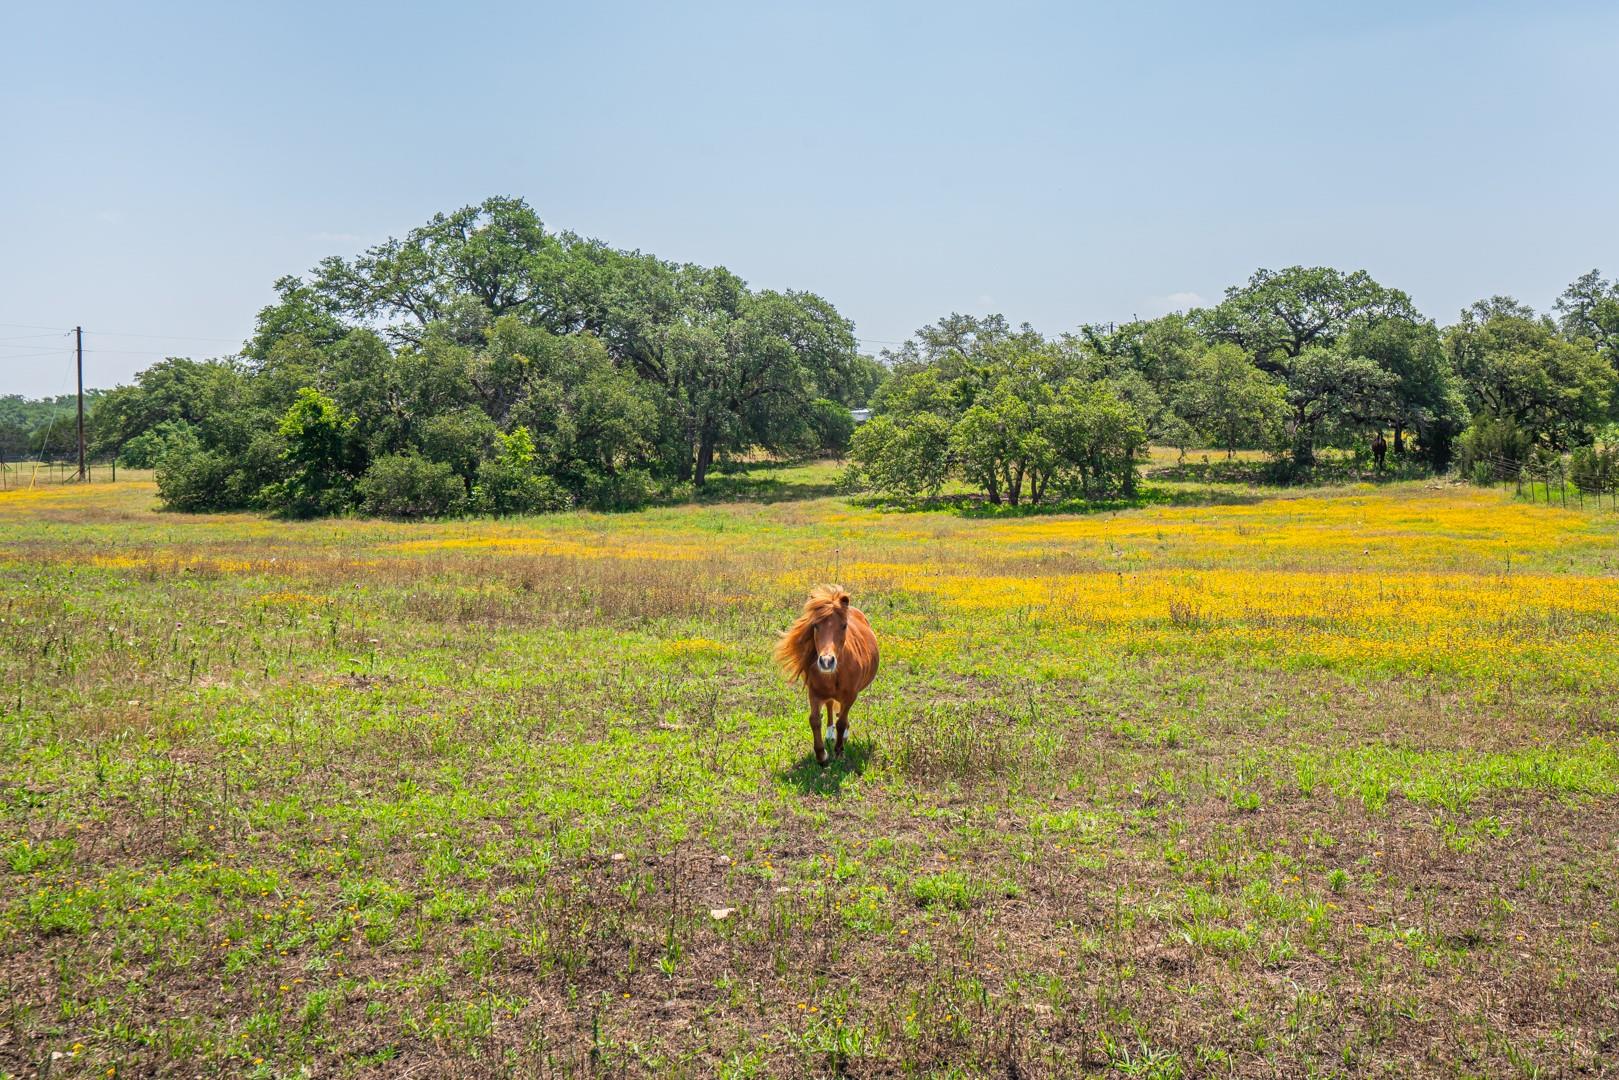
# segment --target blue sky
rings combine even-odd
[[[90,385],[116,384],[165,354],[228,354],[248,332],[276,277],[404,232],[430,215],[495,194],[524,195],[550,224],[678,260],[726,265],[757,286],[815,290],[852,318],[871,352],[944,313],[1000,311],[1050,332],[1214,299],[1257,267],[1315,263],[1366,269],[1444,322],[1468,301],[1500,291],[1545,308],[1571,279],[1595,266],[1619,274],[1619,5],[1588,3],[1246,3],[394,4],[35,3],[7,5],[0,59],[0,392],[58,393],[72,386],[65,338],[25,336],[83,323]]]

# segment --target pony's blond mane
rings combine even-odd
[[[789,628],[782,633],[774,649],[774,659],[791,681],[803,680],[815,662],[814,629],[816,625],[850,600],[849,594],[839,585],[821,585],[812,590],[799,616]]]

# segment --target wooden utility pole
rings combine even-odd
[[[78,458],[79,463],[78,478],[81,483],[87,481],[84,421],[84,405],[82,327],[75,327],[78,395],[77,406]]]

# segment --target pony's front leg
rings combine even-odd
[[[823,767],[827,766],[828,758],[823,739],[821,715],[822,704],[820,700],[812,697],[810,709],[809,723],[812,735],[814,752],[818,764]],[[831,710],[829,705],[828,710],[830,716]]]
[[[837,711],[834,747],[833,751],[834,755],[841,758],[844,754],[846,735],[849,726],[848,719],[848,712],[852,702],[850,703],[836,703]],[[832,707],[829,705],[829,715]]]

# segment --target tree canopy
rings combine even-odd
[[[1210,340],[1231,342],[1245,349],[1259,367],[1283,376],[1286,369],[1284,358],[1297,358],[1310,346],[1330,346],[1349,329],[1392,318],[1413,321],[1419,318],[1408,296],[1399,290],[1383,287],[1361,269],[1347,274],[1333,268],[1293,266],[1280,271],[1256,270],[1245,285],[1227,288],[1223,303],[1198,314],[1197,322]]]
[[[848,408],[865,404],[887,370],[857,353],[851,325],[827,300],[804,290],[755,290],[726,269],[675,263],[549,229],[522,199],[498,197],[445,214],[350,258],[325,258],[308,277],[283,276],[238,360],[166,360],[110,394],[96,419],[98,449],[149,464],[171,457],[159,478],[166,491],[185,489],[189,506],[257,505],[291,514],[333,513],[358,506],[483,508],[497,512],[564,505],[633,506],[661,488],[704,485],[717,462],[758,450],[779,453],[843,450],[853,426]],[[441,468],[462,482],[464,501],[439,499]],[[212,498],[197,494],[194,480],[204,475],[220,481]],[[410,490],[393,500],[381,492],[384,475]]]
[[[1530,310],[1507,298],[1495,298],[1493,302],[1480,302],[1462,313],[1461,320],[1446,333],[1445,346],[1476,413],[1507,421],[1523,432],[1530,441],[1558,451],[1589,442],[1592,427],[1611,417],[1616,383],[1613,366],[1593,348],[1590,339],[1582,335],[1573,340],[1560,336],[1551,318],[1535,317]]]
[[[852,453],[851,483],[909,497],[961,482],[1004,505],[1129,495],[1147,442],[1270,450],[1293,470],[1310,468],[1321,446],[1366,445],[1375,433],[1391,432],[1395,456],[1445,468],[1457,440],[1498,460],[1583,446],[1619,414],[1619,287],[1594,270],[1575,279],[1546,317],[1503,295],[1480,300],[1443,329],[1419,314],[1408,296],[1360,271],[1301,266],[1258,270],[1211,307],[1049,336],[1001,316],[948,314],[876,358],[859,354],[852,324],[823,297],[801,290],[754,289],[727,268],[680,263],[549,228],[523,199],[497,197],[447,213],[353,256],[323,259],[307,277],[283,275],[237,358],[164,360],[94,401],[91,452],[157,468],[162,497],[179,508],[258,507],[298,516],[360,510],[406,516],[463,512],[518,513],[572,506],[619,507],[705,485],[717,465],[752,454]],[[59,451],[72,439],[62,403],[0,401],[0,447],[10,456]],[[873,417],[857,430],[850,408],[870,405]]]
[[[952,475],[981,491],[993,505],[1040,503],[1054,496],[1101,497],[1134,493],[1136,453],[1148,439],[1145,420],[1082,354],[1041,337],[1026,326],[1013,331],[999,315],[983,319],[953,314],[921,331],[894,356],[896,375],[885,384],[874,403],[879,415],[855,434],[852,453],[858,477],[876,489],[907,495],[937,492]]]

